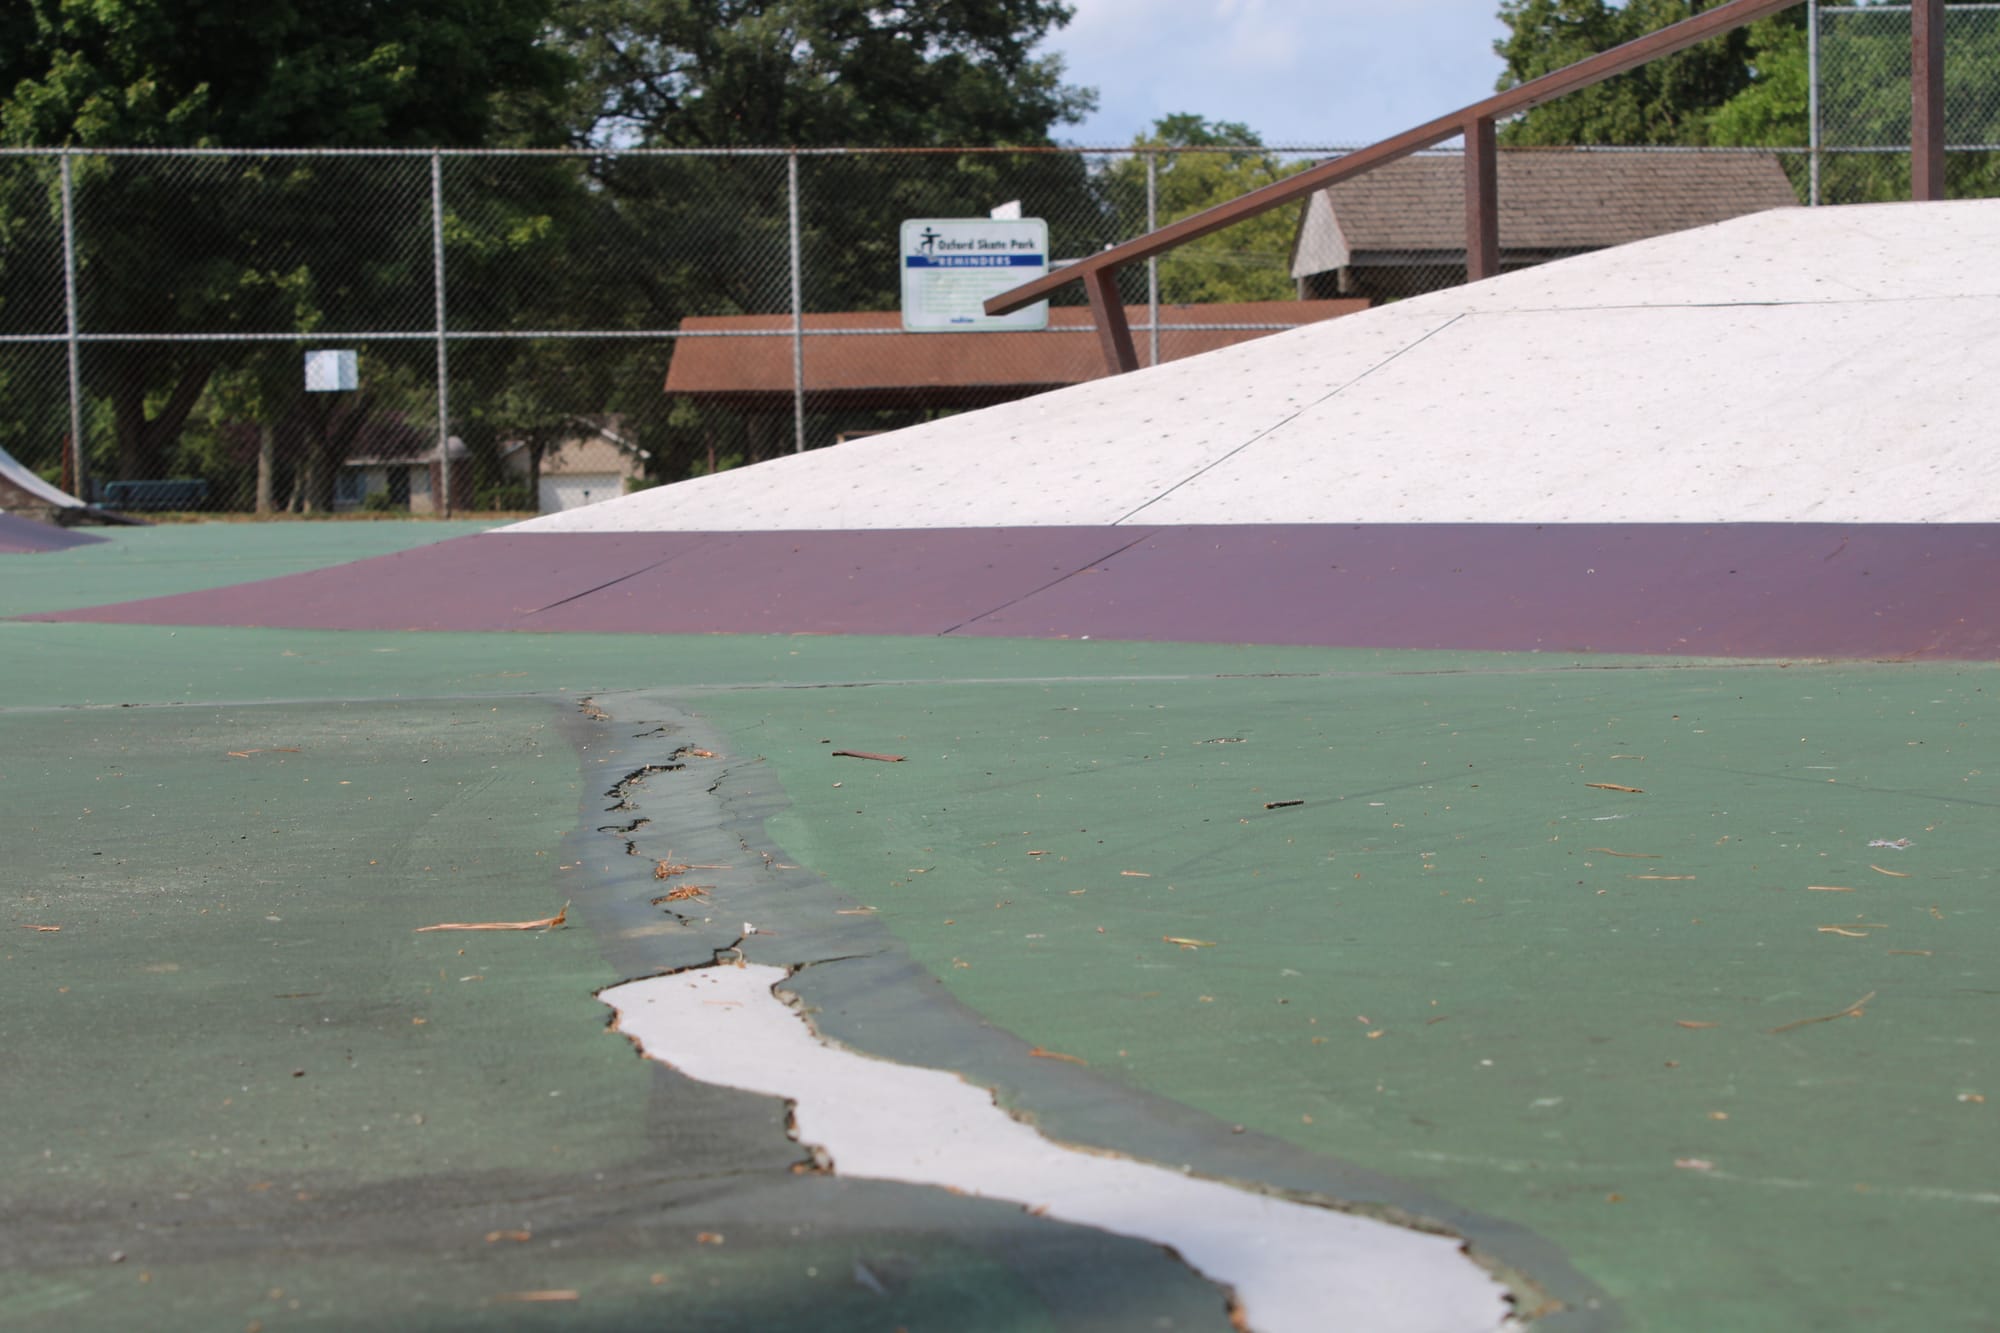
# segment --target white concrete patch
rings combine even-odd
[[[799,1142],[825,1149],[839,1175],[952,1187],[978,1196],[1015,1202],[1054,1218],[1168,1245],[1202,1275],[1233,1290],[1248,1324],[1259,1333],[1319,1333],[1328,1328],[1368,1329],[1373,1333],[1464,1333],[1513,1327],[1504,1288],[1463,1254],[1459,1242],[1325,1209],[1298,1205],[1163,1167],[1060,1146],[998,1109],[989,1093],[948,1072],[891,1064],[827,1044],[813,1034],[803,1017],[772,992],[788,975],[780,967],[713,967],[620,985],[599,994],[617,1012],[619,1028],[652,1056],[696,1079],[791,1100]]]
[[[2000,329],[2000,200],[1779,210],[1521,271],[1135,373],[519,524],[508,531],[863,529],[1157,523],[2000,521],[2000,457],[1990,447],[1990,422],[2000,418],[2000,382],[1982,364]]]

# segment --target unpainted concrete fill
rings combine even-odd
[[[1315,1333],[1333,1326],[1381,1333],[1460,1333],[1511,1326],[1508,1292],[1465,1255],[1461,1242],[1323,1208],[1310,1207],[1130,1159],[1065,1148],[998,1109],[989,1092],[945,1071],[890,1064],[821,1042],[800,1015],[773,993],[789,976],[781,967],[717,965],[629,983],[599,993],[617,1011],[619,1027],[650,1055],[697,1079],[793,1100],[797,1138],[830,1154],[838,1175],[944,1186],[978,1196],[1019,1202],[1035,1213],[1165,1244],[1209,1278],[1232,1289],[1245,1323],[1259,1333]]]

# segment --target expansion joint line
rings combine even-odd
[[[678,557],[681,552],[676,552],[592,587],[577,592],[526,612],[526,616],[534,616],[595,594],[664,565]]]
[[[1409,343],[1318,398],[1302,405],[1296,410],[1258,432],[1249,439],[1155,495],[1113,522],[1112,526],[1124,525],[1141,513],[1212,470],[1229,461],[1279,428],[1295,420],[1306,412],[1338,396],[1433,338],[1466,317],[1462,312]]]
[[[1119,555],[1153,535],[1154,529],[1142,530],[1130,540],[1075,567],[1036,587],[993,607],[977,613],[940,631],[938,637],[950,635],[967,626],[1038,595],[1064,582],[1086,570],[1093,568]]]

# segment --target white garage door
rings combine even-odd
[[[580,473],[544,476],[539,479],[539,511],[544,514],[573,509],[623,495],[622,479],[616,473],[594,474]]]

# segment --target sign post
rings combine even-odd
[[[1033,331],[1047,327],[1047,301],[1039,302],[1003,316],[987,316],[982,309],[985,299],[1047,273],[1049,265],[1048,229],[1044,219],[909,219],[901,225],[902,287],[902,325],[907,332]]]

